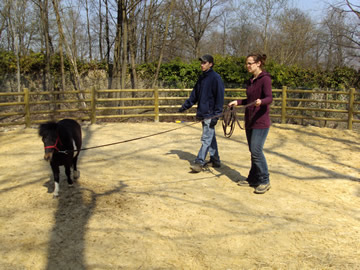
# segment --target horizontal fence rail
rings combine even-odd
[[[196,105],[185,113],[178,113],[178,109],[189,96],[192,89],[114,89],[98,90],[93,88],[88,90],[78,91],[30,91],[26,88],[22,92],[0,93],[0,127],[16,125],[24,125],[28,127],[51,120],[58,120],[64,118],[70,118],[83,121],[88,121],[93,124],[99,121],[119,121],[139,119],[155,121],[172,121],[176,119],[194,118],[196,114]],[[273,99],[270,116],[273,122],[306,124],[310,121],[326,126],[327,122],[337,122],[342,123],[349,129],[353,129],[353,123],[360,123],[360,93],[356,93],[354,88],[344,91],[311,90],[291,89],[284,87],[280,89],[273,89]],[[246,98],[246,89],[225,89],[225,105],[232,100]],[[239,116],[244,114],[240,109]]]

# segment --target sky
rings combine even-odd
[[[321,9],[325,6],[325,2],[323,1],[304,0],[303,0],[296,0],[294,1],[296,6],[305,11],[312,10],[317,10]]]
[[[326,7],[330,4],[327,4],[334,1],[324,0],[298,0],[293,0],[293,5],[306,13],[309,12],[311,17],[316,20],[317,19],[319,19],[324,16],[326,11]]]

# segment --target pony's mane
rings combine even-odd
[[[46,137],[48,134],[56,132],[57,128],[57,123],[53,121],[49,121],[49,122],[41,124],[39,128],[39,136],[44,137]]]

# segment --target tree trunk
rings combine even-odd
[[[135,50],[137,42],[136,37],[136,23],[135,12],[135,8],[134,6],[131,12],[131,18],[129,18],[129,53],[131,69],[131,80],[132,88],[135,89],[137,88],[137,83],[136,64],[136,52]]]
[[[121,62],[121,55],[122,43],[121,45],[122,37],[122,0],[118,1],[117,16],[116,34],[114,48],[114,58],[112,72],[112,83],[111,88],[114,89],[119,89],[121,84],[120,80]]]
[[[61,39],[59,39],[59,47],[60,61],[61,77],[61,82],[62,90],[65,91],[66,89],[66,82],[65,73],[64,62],[63,47],[63,43]]]
[[[86,15],[87,23],[87,31],[89,47],[89,56],[91,62],[92,59],[92,41],[90,31],[89,15],[88,4],[88,0],[85,0]]]
[[[122,44],[123,48],[122,53],[121,76],[121,89],[125,89],[126,87],[127,67],[127,63],[128,63],[127,59],[128,53],[128,28],[127,9],[126,2],[127,1],[123,0],[121,4],[122,20]],[[124,93],[122,90],[120,93],[120,98],[124,98]],[[124,106],[124,101],[120,100],[120,106]],[[124,114],[124,110],[120,110],[120,114]]]
[[[125,1],[122,1],[122,22],[123,36],[122,40],[123,48],[122,62],[121,71],[122,76],[121,77],[121,89],[125,89],[126,85],[127,66],[128,60],[127,62],[128,48],[128,21],[126,11],[127,9]]]
[[[163,38],[162,45],[159,58],[158,64],[155,75],[153,83],[153,88],[157,87],[158,86],[158,82],[157,82],[162,60],[164,48],[165,48],[167,35],[168,33],[168,29],[171,15],[175,2],[175,0],[172,0],[171,3],[169,10],[168,17],[167,15],[166,25]]]
[[[9,4],[9,13],[8,11],[9,17],[9,27],[11,30],[12,42],[14,49],[16,58],[17,74],[16,72],[17,84],[17,92],[21,92],[21,88],[20,63],[20,58],[19,41],[18,26],[15,21],[18,21],[18,15],[16,11],[16,8],[18,4],[17,0],[15,0],[13,10],[15,10],[14,15],[11,14],[11,8]],[[21,96],[19,96],[17,101],[21,102]],[[10,18],[14,18],[13,20]]]
[[[69,45],[65,38],[63,30],[59,12],[58,5],[58,0],[52,0],[53,5],[54,7],[54,11],[56,15],[56,19],[58,27],[59,34],[64,46],[70,61],[72,65],[74,70],[74,74],[76,82],[75,86],[77,90],[81,90],[81,83],[80,76],[78,72],[76,55],[72,55],[72,53]],[[86,108],[86,104],[85,102],[81,102],[82,107]],[[84,99],[82,94],[81,93],[77,96],[81,99]]]
[[[106,12],[105,15],[105,31],[106,51],[106,61],[108,69],[108,78],[109,78],[108,83],[108,87],[110,90],[113,86],[113,67],[110,66],[110,53],[111,49],[109,29],[109,12],[108,1],[106,0],[104,0]],[[114,56],[114,63],[115,61],[115,54]],[[109,97],[111,97],[111,94],[109,94]]]
[[[152,19],[153,13],[152,15],[153,0],[150,0],[150,2],[148,12],[148,18],[146,22],[145,40],[145,44],[144,59],[145,63],[149,62],[150,41],[151,31]]]
[[[99,0],[99,55],[101,63],[103,60],[103,56],[102,39],[102,29],[103,25],[102,12],[102,7],[101,2],[102,4],[102,0]]]
[[[45,47],[45,56],[46,60],[45,71],[45,81],[44,90],[48,90],[49,91],[53,90],[53,86],[50,74],[50,60],[51,56],[50,47],[49,28],[48,17],[48,0],[44,0],[43,2],[39,0],[38,4],[39,4],[41,20],[42,24],[43,32]]]

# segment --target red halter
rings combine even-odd
[[[57,146],[58,143],[62,144],[61,143],[59,136],[58,136],[54,145],[44,147],[46,148],[44,149],[48,149],[52,148],[58,151],[59,151],[59,148]]]

